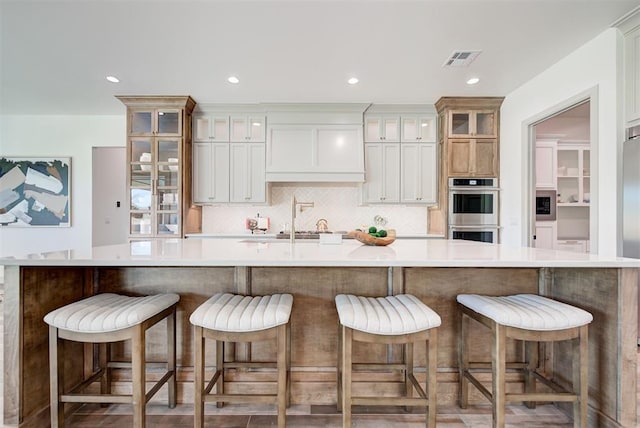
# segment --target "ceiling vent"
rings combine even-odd
[[[449,67],[465,67],[469,65],[482,51],[454,51],[450,56],[445,62],[442,66]]]

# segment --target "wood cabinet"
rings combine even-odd
[[[229,203],[230,165],[230,148],[229,143],[194,143],[194,148],[193,171],[194,176],[193,187],[193,201],[198,204]]]
[[[400,199],[400,170],[401,166],[400,155],[400,143],[365,143],[365,163],[366,177],[363,186],[363,202],[368,203],[399,203]]]
[[[183,237],[185,233],[199,232],[201,227],[200,210],[191,204],[192,178],[191,174],[192,152],[191,115],[196,103],[189,96],[155,96],[141,97],[120,96],[116,97],[127,106],[127,184],[129,220],[129,239],[168,237]]]
[[[481,139],[471,138],[467,139],[457,138],[448,140],[448,167],[449,177],[496,177],[498,169],[498,145],[496,138]]]
[[[386,115],[378,114],[365,114],[364,122],[365,134],[365,142],[378,142],[382,141],[387,142],[400,142],[400,116],[396,114],[390,114]]]
[[[265,158],[265,145],[262,143],[230,143],[230,202],[235,203],[266,203]]]
[[[428,233],[447,235],[448,215],[448,177],[455,177],[499,177],[500,123],[500,108],[504,97],[442,97],[436,102],[435,106],[438,113],[437,139],[441,155],[439,161],[439,186],[438,202],[436,206],[430,207],[428,217]]]

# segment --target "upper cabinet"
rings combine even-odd
[[[365,142],[400,142],[400,116],[395,114],[385,115],[369,114],[365,114],[364,124],[365,134]]]
[[[265,142],[266,134],[265,126],[266,120],[265,115],[232,115],[230,118],[230,142]]]
[[[475,138],[497,138],[497,123],[498,111],[494,110],[450,110],[449,115],[448,138],[455,138],[471,137]]]
[[[480,97],[476,98],[454,97],[443,97],[436,103],[443,132],[440,136],[442,144],[446,147],[446,154],[443,181],[450,177],[499,177],[499,110],[503,100],[503,97]]]
[[[557,160],[557,140],[547,140],[549,141],[538,140],[536,144],[535,169],[536,173],[536,189],[556,189]]]
[[[435,115],[402,115],[401,120],[401,142],[436,142],[436,119]]]
[[[230,137],[229,120],[229,115],[198,113],[193,115],[193,138],[194,142],[229,142]]]
[[[624,35],[624,54],[625,114],[626,121],[628,126],[634,126],[640,123],[640,14],[636,14],[636,18],[630,29],[627,30]]]
[[[117,96],[127,107],[127,183],[130,239],[144,239],[162,237],[183,237],[185,233],[199,232],[201,226],[200,211],[192,206],[191,189],[192,176],[191,115],[196,103],[189,97],[157,96],[141,97]]]

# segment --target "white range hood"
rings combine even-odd
[[[363,113],[370,104],[266,104],[267,116],[266,161],[266,181],[271,182],[364,182],[365,177],[364,162]]]

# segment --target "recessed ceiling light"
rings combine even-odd
[[[351,85],[354,85],[358,83],[359,81],[359,79],[355,77],[352,77],[348,79],[348,83]]]
[[[231,76],[227,79],[229,83],[231,83],[235,84],[239,83],[239,79],[235,76]]]
[[[113,76],[107,76],[106,79],[107,80],[110,82],[115,83],[119,83],[120,81],[117,77]]]
[[[479,78],[475,77],[468,79],[466,83],[469,85],[473,85],[477,84],[480,80]]]

